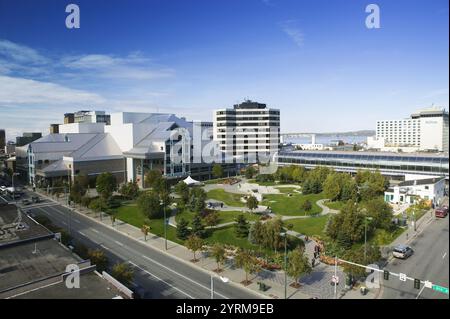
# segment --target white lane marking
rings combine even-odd
[[[85,237],[89,237],[87,235],[80,231],[78,233],[83,236]]]
[[[120,241],[115,240],[115,243],[118,244],[118,245],[123,247],[124,246],[123,243],[119,242]]]
[[[102,244],[100,244],[100,248],[101,247],[109,251],[111,251],[111,249],[110,249],[104,245]]]
[[[172,269],[158,262],[147,256],[143,255],[140,255],[144,258],[156,264],[161,267],[170,271],[187,280],[209,291],[212,288],[208,287],[207,287],[189,278],[184,275],[179,273]],[[229,299],[229,298],[217,292],[214,293],[224,298],[225,299]]]
[[[81,222],[79,220],[75,219],[73,219],[76,223],[81,224]]]
[[[68,224],[64,221],[61,222],[65,225],[66,225]]]
[[[209,291],[210,291],[210,287],[205,286],[180,273],[176,272],[175,270],[171,269],[164,265],[148,257],[149,256],[142,255],[143,257],[152,262],[158,265],[163,268],[168,270],[185,279]],[[121,256],[118,253],[107,247],[102,244],[99,245],[99,246],[113,253],[117,256],[123,259],[128,259]],[[218,292],[215,292],[216,295],[220,296],[225,299],[230,299]],[[58,210],[59,209],[53,209],[52,207],[48,207],[51,209],[59,213],[59,214],[64,216],[65,215]],[[100,233],[99,231],[93,228],[90,228],[90,230],[98,234]],[[130,251],[134,251],[135,254],[136,252],[134,249],[130,248]],[[104,236],[107,237],[109,236]]]
[[[447,253],[446,251],[442,257],[443,260],[446,256],[447,254]]]
[[[164,282],[165,284],[181,293],[185,295],[191,299],[196,299],[187,293],[169,283],[157,276],[153,274],[134,263],[130,261],[129,262],[130,264],[153,277],[160,281]]]

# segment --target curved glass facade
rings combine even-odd
[[[286,165],[293,164],[302,165],[307,167],[324,166],[332,167],[337,170],[348,171],[356,171],[359,169],[377,169],[388,175],[421,174],[428,175],[445,176],[448,180],[449,164],[449,156],[443,156],[410,155],[404,154],[393,155],[381,153],[365,153],[351,152],[347,153],[329,152],[297,151],[291,152],[279,152],[277,159],[279,165]]]

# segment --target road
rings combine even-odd
[[[405,273],[410,277],[429,281],[440,286],[449,287],[449,261],[448,257],[449,249],[449,217],[442,219],[434,219],[409,245],[414,249],[414,254],[406,260],[395,259],[384,268],[395,273]],[[384,284],[382,299],[414,299],[418,296],[419,290],[415,289],[412,281],[402,282],[397,277],[391,276],[388,281],[381,279],[383,286]],[[419,298],[428,299],[449,299],[448,295],[426,288],[420,294]]]
[[[208,299],[210,299],[210,275],[199,269],[162,252],[128,237],[110,228],[100,224],[83,215],[73,212],[63,206],[47,201],[27,208],[26,209],[37,215],[45,215],[56,225],[66,229],[70,229],[71,236],[89,248],[98,248],[104,250],[111,261],[116,262],[128,262],[135,270],[134,284],[139,286],[145,293],[146,298]],[[257,295],[246,289],[223,283],[217,277],[214,281],[215,298],[246,299],[261,298]]]

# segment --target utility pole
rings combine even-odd
[[[284,276],[284,296],[286,300],[287,298],[287,232],[286,232],[284,237],[285,237],[284,245],[285,250],[284,255],[284,269],[285,267]]]
[[[335,256],[335,262],[334,277],[336,281],[337,279],[337,256]],[[337,282],[334,282],[334,299],[337,299]]]

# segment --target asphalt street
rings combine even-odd
[[[73,212],[62,206],[46,200],[44,202],[24,208],[34,214],[47,216],[54,224],[70,231],[71,236],[89,248],[99,248],[105,251],[110,260],[114,262],[128,262],[135,270],[134,284],[143,293],[146,298],[210,299],[210,275],[201,270],[165,253],[147,246],[116,231],[100,224],[80,214]],[[214,281],[215,298],[246,299],[261,298],[257,295],[246,289],[223,283],[216,277]]]
[[[406,260],[394,259],[384,268],[395,273],[403,273],[410,277],[429,281],[440,286],[449,287],[449,259],[448,255],[449,247],[449,216],[445,218],[440,218],[434,219],[409,245],[414,249],[414,254]],[[388,281],[381,279],[382,286],[384,284],[382,299],[416,299],[417,297],[425,299],[448,299],[449,295],[438,292],[428,288],[421,290],[415,289],[412,281],[401,282],[398,277],[391,276]]]

